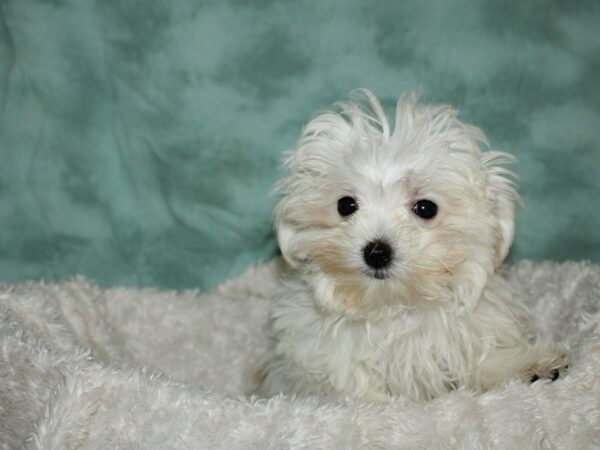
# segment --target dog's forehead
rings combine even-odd
[[[351,169],[347,170],[347,166],[338,166],[343,172],[345,190],[356,192],[359,196],[399,198],[412,198],[420,196],[432,196],[440,200],[461,198],[465,201],[481,189],[483,177],[479,158],[468,152],[455,152],[445,149],[423,152],[417,151],[387,152],[381,150],[376,153],[366,154],[351,159]],[[341,178],[336,174],[336,179]]]
[[[390,151],[384,147],[375,152],[351,158],[352,169],[349,175],[363,181],[381,186],[388,186],[397,185],[404,181],[428,179],[434,176],[444,177],[448,172],[460,170],[460,166],[468,165],[466,161],[462,161],[448,152],[442,151],[428,152]]]
[[[372,184],[384,186],[388,186],[396,184],[400,181],[408,178],[416,166],[415,161],[411,160],[396,161],[387,159],[379,158],[367,164],[357,164],[355,171],[357,178]]]

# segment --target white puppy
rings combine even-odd
[[[566,351],[549,340],[535,342],[528,325],[527,310],[497,272],[513,240],[517,196],[509,171],[502,166],[514,159],[506,153],[479,150],[486,138],[480,130],[458,120],[456,111],[446,106],[419,105],[414,93],[403,98],[397,104],[395,125],[392,130],[376,97],[364,90],[365,102],[340,103],[338,111],[319,115],[307,125],[297,147],[284,163],[291,174],[277,186],[283,195],[275,211],[280,249],[292,272],[274,299],[272,313],[273,346],[261,390],[265,396],[280,392],[328,397],[349,396],[378,401],[396,394],[425,401],[460,386],[483,391],[511,379],[557,378],[567,359]]]

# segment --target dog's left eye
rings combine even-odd
[[[355,199],[351,197],[347,196],[346,197],[340,198],[337,205],[338,213],[342,216],[348,216],[354,213],[358,209],[358,205]]]
[[[427,220],[432,219],[436,216],[438,208],[436,204],[429,200],[421,200],[416,202],[413,206],[413,213],[422,218]]]

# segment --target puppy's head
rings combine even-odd
[[[479,150],[486,138],[480,130],[457,120],[457,111],[445,106],[419,105],[415,94],[403,97],[397,104],[395,124],[392,131],[380,104],[370,92],[364,90],[365,101],[341,103],[338,111],[319,115],[306,126],[296,148],[284,163],[291,174],[277,186],[283,196],[275,211],[279,243],[284,258],[315,286],[318,300],[326,307],[356,313],[392,304],[408,305],[457,299],[467,305],[476,301],[491,274],[504,260],[513,239],[516,193],[504,164],[513,159],[509,154]]]

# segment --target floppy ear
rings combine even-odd
[[[278,220],[276,224],[277,238],[282,255],[286,262],[293,268],[297,268],[301,261],[307,257],[302,251],[302,246],[298,243],[297,234],[292,225],[281,220]]]
[[[497,198],[496,209],[496,214],[498,221],[499,236],[497,244],[497,248],[496,267],[500,266],[508,254],[508,253],[513,242],[515,229],[515,203],[514,199],[508,198],[504,193],[500,192]]]
[[[515,188],[514,180],[515,175],[509,170],[502,165],[516,161],[512,155],[500,152],[487,152],[482,155],[482,163],[488,174],[488,197],[491,202],[497,226],[496,249],[495,267],[500,266],[506,257],[514,240],[516,207],[519,202],[519,196]]]

